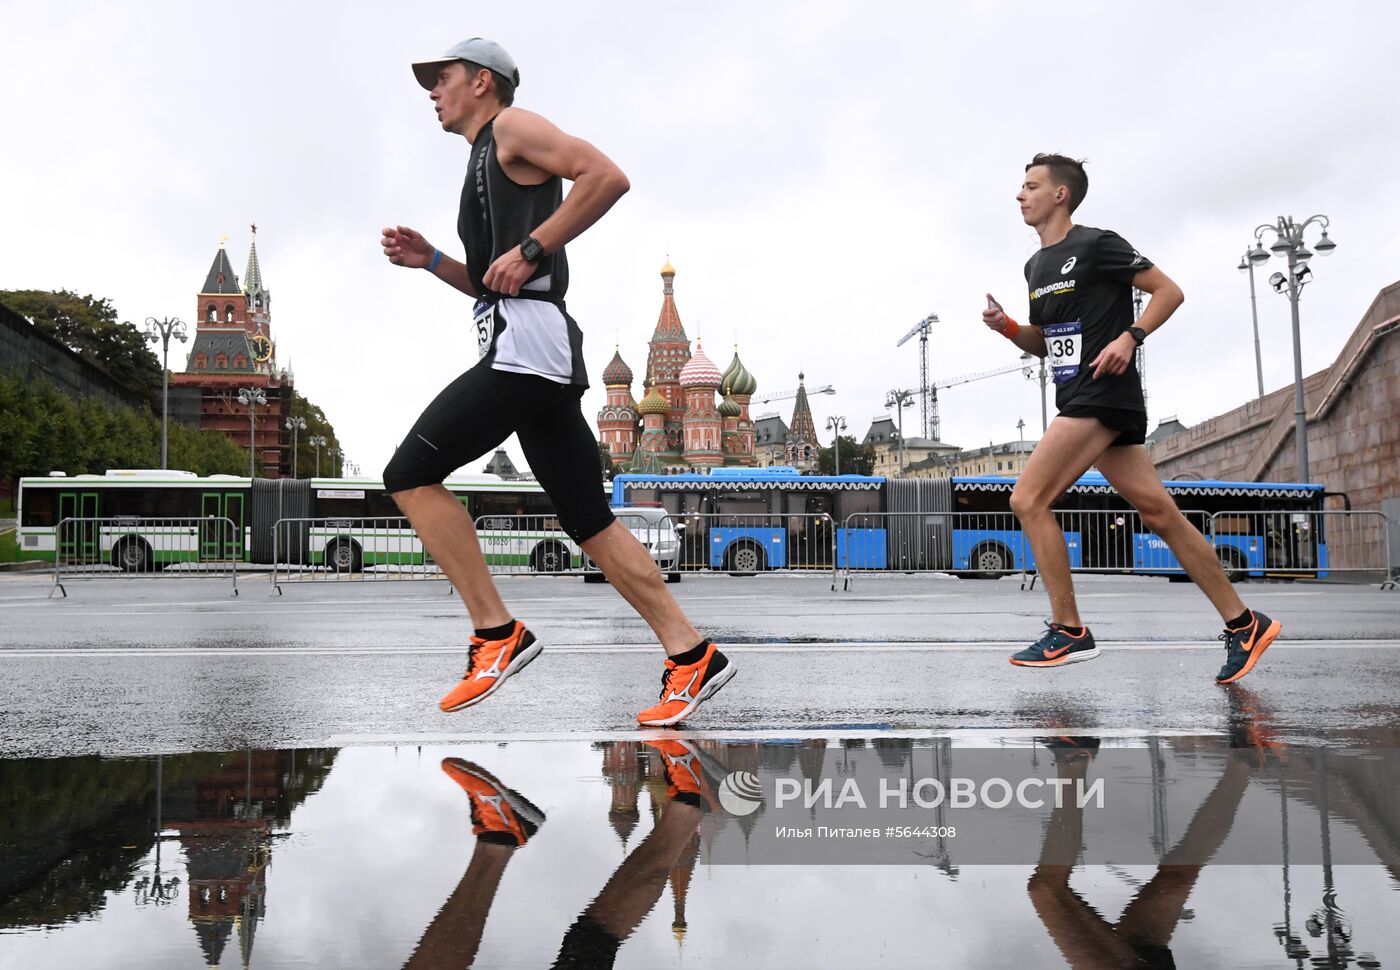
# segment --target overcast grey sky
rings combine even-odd
[[[1151,423],[1175,413],[1188,424],[1245,402],[1255,391],[1247,280],[1234,269],[1256,225],[1280,215],[1329,214],[1338,251],[1317,261],[1302,303],[1305,370],[1329,364],[1379,288],[1400,277],[1396,104],[1398,8],[1379,3],[1078,3],[1064,6],[999,3],[443,4],[399,9],[372,3],[40,4],[3,1],[0,42],[0,288],[65,288],[110,297],[125,320],[176,314],[193,323],[196,293],[223,234],[241,274],[254,221],[281,363],[294,365],[298,390],[325,408],[353,460],[376,475],[423,405],[475,358],[468,299],[422,273],[389,266],[378,247],[379,228],[392,222],[416,227],[447,252],[461,253],[454,226],[467,143],[442,131],[407,66],[473,34],[497,38],[521,64],[519,103],[598,145],[629,174],[633,191],[571,248],[570,310],[583,327],[592,388],[583,403],[591,420],[604,399],[598,376],[618,341],[639,379],[660,303],[659,269],[668,254],[677,269],[676,300],[688,334],[723,368],[735,342],[763,392],[795,387],[798,371],[839,393],[812,400],[818,425],[840,412],[858,438],[883,410],[885,391],[918,384],[917,345],[893,346],[927,312],[939,314],[930,370],[938,379],[1015,363],[1016,351],[979,323],[987,290],[1024,321],[1023,262],[1037,244],[1013,203],[1025,161],[1037,150],[1087,157],[1092,187],[1076,221],[1117,230],[1184,287],[1188,303],[1147,345]],[[943,438],[966,447],[1039,433],[1038,390],[1015,373],[943,393]],[[1266,387],[1292,380],[1287,301],[1264,286],[1275,259],[1258,276]]]

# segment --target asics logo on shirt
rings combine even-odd
[[[1062,274],[1067,274],[1072,271],[1077,262],[1077,256],[1072,256],[1065,262],[1061,268]]]

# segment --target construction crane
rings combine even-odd
[[[896,347],[902,346],[917,334],[920,338],[920,371],[921,425],[924,437],[937,437],[936,403],[934,409],[933,426],[930,425],[930,390],[928,366],[928,337],[933,324],[939,322],[938,315],[931,313],[923,319],[903,337],[897,342]]]
[[[927,436],[940,441],[940,422],[937,393],[940,388],[945,389],[967,383],[1024,370],[1024,363],[981,372],[972,373],[934,382],[928,386],[931,409],[931,434]]]
[[[794,389],[756,397],[752,400],[762,403],[795,398],[801,389]],[[836,393],[832,385],[821,385],[823,386],[805,389],[809,396],[816,395],[827,395]]]

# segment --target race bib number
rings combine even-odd
[[[1041,329],[1048,349],[1048,357],[1055,383],[1062,384],[1074,379],[1079,374],[1082,344],[1082,326],[1079,321],[1047,325]]]
[[[497,304],[480,300],[476,305],[473,318],[478,348],[478,359],[483,358],[489,351],[495,330]]]

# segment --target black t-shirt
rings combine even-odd
[[[1056,405],[1061,411],[1072,405],[1146,411],[1135,355],[1123,375],[1112,376],[1105,374],[1094,380],[1090,364],[1102,350],[1133,325],[1132,280],[1137,273],[1154,265],[1112,231],[1075,225],[1061,242],[1040,250],[1026,262],[1025,274],[1029,289],[1031,324],[1041,329],[1049,351],[1047,365],[1051,367],[1056,385]]]

